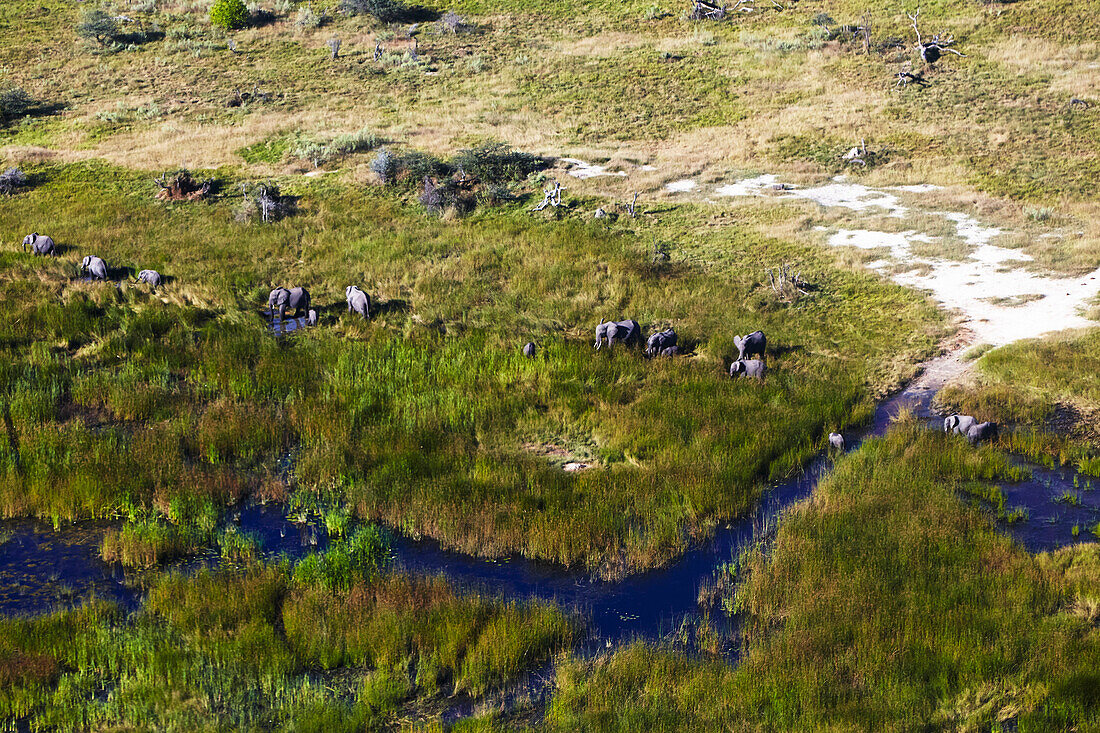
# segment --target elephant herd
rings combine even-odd
[[[767,369],[765,359],[767,340],[765,334],[759,330],[749,334],[734,337],[734,343],[738,351],[738,358],[732,362],[729,368],[730,377],[749,377],[761,380],[765,377]],[[601,319],[597,327],[594,348],[599,351],[605,343],[610,350],[616,341],[628,346],[639,345],[642,339],[641,328],[636,320],[610,321],[606,322]],[[652,335],[648,338],[644,352],[649,357],[661,356],[672,357],[681,353],[676,332],[672,327]],[[523,354],[530,357],[534,355],[534,344],[530,342],[523,347]]]
[[[767,338],[760,330],[733,339],[739,355],[729,366],[729,377],[747,377],[763,380],[767,370],[766,359]],[[318,322],[317,312],[311,308],[310,293],[303,287],[284,288],[280,286],[270,292],[268,303],[269,314],[274,323],[276,312],[281,322],[289,309],[293,310],[297,319],[305,314],[308,325],[313,326]],[[616,342],[629,346],[641,345],[642,339],[641,327],[636,320],[606,321],[601,320],[596,329],[595,349],[600,350],[605,343],[609,351]],[[978,422],[973,416],[954,414],[944,419],[944,432],[962,435],[973,444],[998,436],[998,425],[993,422]],[[676,331],[670,327],[647,338],[644,353],[650,357],[671,357],[681,354]],[[368,294],[355,285],[349,285],[344,289],[348,313],[357,313],[364,318],[370,318],[371,300]],[[23,249],[37,256],[57,256],[57,246],[52,238],[35,232],[23,238]],[[98,256],[90,255],[83,258],[79,270],[93,279],[106,280],[108,275],[106,262]],[[161,286],[164,278],[156,270],[142,269],[136,279],[153,287]],[[831,432],[827,438],[831,448],[844,451],[844,436]],[[533,359],[537,348],[534,342],[527,342],[522,348],[523,355]]]
[[[316,310],[311,308],[311,297],[308,291],[303,287],[284,288],[280,286],[270,292],[268,302],[269,315],[274,323],[276,314],[281,322],[284,318],[288,310],[293,310],[295,319],[302,316],[305,312],[307,325],[313,326],[317,325],[318,317]],[[370,296],[356,285],[350,285],[344,288],[348,313],[357,313],[364,318],[370,319],[371,303]]]

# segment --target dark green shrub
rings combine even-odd
[[[354,14],[365,14],[373,16],[382,22],[394,22],[401,21],[409,15],[409,8],[397,0],[344,0],[342,7],[345,11]]]
[[[210,11],[210,20],[212,25],[228,30],[241,28],[248,22],[249,12],[243,0],[215,0]]]
[[[504,143],[486,142],[473,148],[460,151],[451,162],[454,167],[470,176],[476,177],[487,183],[496,183],[523,179],[531,173],[545,166],[545,161],[538,156],[513,150]]]
[[[86,9],[82,12],[80,20],[76,27],[77,34],[84,38],[97,41],[101,46],[106,46],[116,41],[120,34],[118,23],[106,10],[98,9]]]
[[[28,185],[28,180],[25,174],[20,170],[16,168],[9,168],[0,174],[0,195],[12,195]]]
[[[28,112],[34,105],[34,99],[22,89],[17,87],[13,87],[0,93],[0,120],[5,122],[22,116]]]

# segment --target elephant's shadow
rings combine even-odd
[[[400,299],[376,300],[372,299],[371,308],[371,317],[380,316],[406,314],[410,312],[411,307],[408,301],[404,299]]]

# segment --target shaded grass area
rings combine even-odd
[[[1050,465],[1072,465],[1080,472],[1095,476],[1100,474],[1100,386],[1097,376],[1100,366],[1100,332],[1088,331],[1053,336],[1014,343],[984,354],[977,363],[977,374],[965,383],[948,386],[936,398],[943,408],[1006,424],[1015,424],[1020,428],[1004,436],[1003,441],[1009,449]]]
[[[741,513],[754,501],[760,482],[787,473],[814,451],[826,433],[867,417],[871,395],[897,383],[935,341],[941,318],[921,298],[867,276],[835,270],[816,251],[761,238],[746,229],[692,230],[673,217],[666,231],[684,239],[684,256],[654,264],[642,232],[573,222],[537,223],[509,208],[451,224],[407,208],[384,193],[318,183],[297,189],[302,215],[266,226],[232,222],[233,197],[197,205],[167,205],[151,200],[153,185],[137,173],[84,165],[43,168],[41,185],[0,210],[0,231],[19,231],[26,221],[41,222],[63,249],[57,260],[0,252],[0,289],[10,316],[0,323],[5,429],[0,440],[0,512],[66,519],[153,511],[180,527],[196,524],[179,518],[255,495],[282,498],[292,486],[414,534],[426,534],[467,552],[488,555],[518,552],[612,575],[661,564],[708,530],[716,519]],[[694,350],[691,358],[649,361],[625,349],[593,353],[589,333],[601,317],[636,317],[647,330],[671,322]],[[274,284],[307,285],[323,326],[280,342],[266,332],[261,307]],[[820,293],[792,305],[777,301],[759,264],[769,256],[799,255]],[[769,334],[771,375],[763,385],[726,377],[734,335],[760,328]],[[165,287],[75,282],[76,262],[93,251],[114,267],[155,267],[171,279]],[[593,451],[602,468],[568,475],[530,445]],[[343,288],[358,282],[380,302],[371,323],[343,314]],[[540,357],[525,360],[518,349],[531,337],[540,343]]]
[[[12,723],[49,729],[202,730],[314,730],[337,731],[396,729],[399,723],[433,718],[442,700],[475,701],[547,663],[552,654],[571,645],[576,623],[548,605],[507,603],[457,594],[443,580],[388,573],[375,578],[344,572],[354,582],[337,591],[290,574],[289,566],[254,564],[243,570],[160,575],[141,610],[128,615],[109,603],[92,601],[79,608],[30,619],[0,618],[0,717]]]
[[[554,730],[877,729],[1090,729],[1100,722],[1096,668],[1100,655],[1093,600],[1098,581],[1095,545],[1081,545],[1033,558],[995,530],[987,516],[958,500],[968,484],[1008,477],[1014,469],[1004,454],[989,446],[974,450],[963,442],[906,422],[842,460],[809,501],[781,518],[773,545],[750,551],[739,561],[745,581],[736,594],[736,606],[744,615],[744,658],[736,668],[639,644],[590,663],[576,662],[561,669],[546,728]]]

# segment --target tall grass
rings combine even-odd
[[[1016,730],[1092,729],[1100,724],[1100,695],[1094,670],[1100,656],[1090,601],[1099,581],[1095,545],[1082,545],[1034,558],[997,531],[985,514],[966,505],[958,495],[968,484],[1010,477],[1014,470],[1006,456],[990,446],[977,449],[911,423],[898,426],[839,463],[810,501],[785,516],[770,547],[754,549],[740,560],[747,579],[736,593],[736,606],[743,615],[743,660],[733,669],[718,661],[696,660],[641,644],[590,662],[575,662],[559,671],[557,692],[548,713],[549,730],[889,729]]]
[[[573,640],[574,622],[548,606],[505,604],[473,596],[457,596],[443,581],[388,574],[335,593],[321,586],[291,581],[289,566],[254,564],[244,571],[203,571],[193,575],[165,575],[156,580],[144,608],[127,617],[111,604],[93,602],[72,610],[30,619],[0,619],[0,718],[37,729],[262,730],[354,730],[390,728],[411,711],[432,709],[433,698],[458,692],[475,700],[537,668]]]
[[[81,164],[42,168],[40,187],[0,210],[0,229],[15,229],[23,220],[47,221],[57,242],[74,246],[54,261],[1,253],[0,288],[13,316],[0,323],[4,408],[11,419],[0,438],[0,513],[72,518],[118,514],[135,505],[163,509],[184,496],[228,504],[269,482],[277,463],[294,455],[292,483],[359,514],[478,555],[520,552],[612,576],[665,562],[719,519],[747,510],[763,482],[791,471],[815,449],[825,433],[866,418],[872,394],[898,379],[897,366],[930,348],[939,317],[917,297],[868,277],[836,270],[812,250],[801,251],[821,288],[819,296],[792,306],[779,302],[761,280],[760,257],[791,248],[743,230],[693,237],[700,263],[650,263],[644,238],[580,223],[535,223],[509,208],[454,224],[426,218],[383,194],[318,183],[300,189],[303,215],[260,228],[230,221],[231,202],[167,206],[148,197],[152,185],[132,173]],[[588,340],[599,318],[626,316],[652,327],[671,322],[695,351],[690,358],[648,361],[628,350],[594,353]],[[267,292],[275,284],[305,284],[332,324],[279,342],[268,334],[261,313]],[[156,266],[173,279],[159,291],[73,281],[76,260],[85,251],[100,253],[111,265]],[[774,346],[765,383],[732,382],[725,374],[734,334],[764,328]],[[341,315],[343,287],[354,281],[376,296],[378,312],[370,324]],[[597,468],[571,475],[541,454],[577,450],[596,458]],[[523,359],[518,348],[532,337],[542,343],[539,359]],[[51,214],[65,200],[65,216]]]

